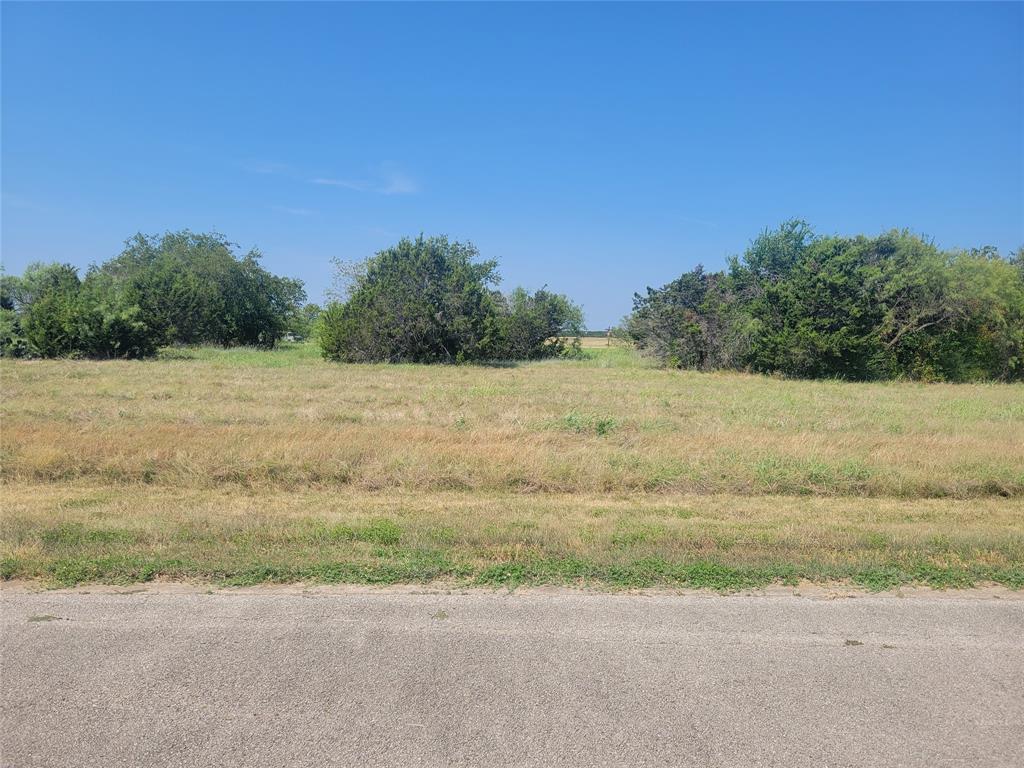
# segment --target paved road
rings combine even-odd
[[[1024,766],[1024,600],[949,597],[862,597],[834,600],[779,596],[637,596],[578,594],[260,593],[194,593],[88,594],[5,591],[2,596],[2,766],[579,766]]]

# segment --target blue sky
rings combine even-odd
[[[2,4],[2,12],[2,246],[4,269],[17,273],[32,260],[60,260],[82,265],[110,258],[135,231],[215,228],[246,248],[259,245],[271,270],[303,278],[314,301],[330,281],[330,258],[361,259],[407,235],[441,233],[477,244],[484,256],[500,260],[504,288],[549,286],[582,302],[591,328],[615,322],[630,309],[632,292],[663,283],[699,263],[717,269],[762,229],[798,215],[824,233],[872,233],[903,226],[928,235],[944,248],[991,244],[1008,251],[1024,241],[1024,4],[721,4],[717,5],[533,4]]]

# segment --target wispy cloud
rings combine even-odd
[[[358,191],[365,191],[369,185],[365,182],[354,180],[327,178],[321,177],[312,179],[309,182],[316,185],[341,187]]]
[[[305,179],[311,185],[341,188],[359,192],[368,192],[388,196],[417,194],[420,190],[419,182],[406,171],[390,162],[381,163],[376,169],[368,173],[363,177],[339,177],[328,175],[310,176],[305,172],[287,163],[262,160],[247,160],[239,163],[240,167],[249,173],[278,176],[293,180]]]
[[[389,171],[384,174],[385,178],[383,183],[378,190],[381,194],[390,195],[403,195],[416,194],[419,190],[418,185],[414,179],[402,172],[398,171]]]
[[[384,164],[366,179],[340,178],[322,176],[309,179],[309,183],[321,186],[330,186],[348,189],[361,192],[366,191],[384,195],[409,195],[416,194],[419,190],[419,184],[412,176],[400,169],[390,164]]]

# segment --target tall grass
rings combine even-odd
[[[6,481],[59,483],[75,479],[204,487],[389,489],[551,492],[793,494],[837,496],[946,497],[1019,496],[1024,490],[1024,389],[1019,385],[863,384],[787,381],[747,375],[680,372],[646,368],[625,348],[587,350],[588,358],[502,367],[339,365],[322,362],[308,344],[270,352],[251,350],[174,350],[167,359],[150,362],[3,361],[3,477]]]
[[[4,515],[0,521],[0,576],[63,583],[145,580],[159,576],[243,583],[293,580],[390,582],[441,579],[484,584],[581,583],[617,586],[682,585],[732,589],[773,581],[846,579],[877,589],[914,581],[956,587],[985,580],[1024,587],[1024,387],[1017,385],[858,384],[792,381],[736,374],[703,374],[653,369],[626,347],[589,347],[580,359],[501,366],[336,365],[323,362],[311,345],[288,345],[278,350],[185,348],[146,362],[0,361],[0,457]]]

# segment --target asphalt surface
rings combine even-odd
[[[620,595],[521,593],[420,594],[392,592],[87,594],[4,590],[2,597],[2,766],[683,766],[1024,766],[1024,600],[970,597],[861,597],[834,600],[788,596]]]

